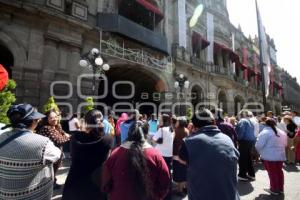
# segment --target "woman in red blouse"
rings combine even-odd
[[[148,124],[137,120],[130,128],[128,134],[128,139],[119,147],[114,150],[111,155],[105,163],[102,180],[102,189],[109,194],[109,200],[115,200],[159,200],[163,199],[168,193],[170,176],[168,168],[161,154],[149,144],[148,144],[146,140],[148,132]]]
[[[67,142],[69,141],[70,137],[67,133],[64,132],[59,122],[59,116],[57,112],[53,110],[51,110],[46,113],[46,117],[43,121],[43,125],[39,131],[38,133],[41,135],[48,137],[54,144],[54,145],[62,150],[63,145]],[[56,176],[56,173],[61,164],[62,160],[62,158],[55,163],[54,164],[54,173]],[[59,189],[60,187],[61,186],[56,183],[56,179],[55,177],[54,188],[55,189]]]

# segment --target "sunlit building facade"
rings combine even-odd
[[[104,61],[110,65],[110,70],[105,74],[108,80],[106,89],[101,79],[97,79],[98,93],[101,97],[97,100],[99,104],[113,107],[119,102],[141,105],[140,110],[144,112],[153,112],[153,107],[165,103],[166,107],[171,106],[178,101],[196,106],[200,105],[213,104],[221,107],[229,114],[235,114],[241,107],[250,102],[262,102],[262,88],[258,46],[257,38],[249,38],[244,35],[241,29],[233,26],[230,22],[225,0],[208,0],[202,1],[192,0],[60,0],[0,0],[0,47],[1,57],[0,62],[4,64],[17,84],[16,94],[19,102],[28,102],[40,107],[45,103],[50,94],[55,95],[57,102],[68,109],[71,105],[76,108],[83,101],[85,96],[91,95],[92,81],[87,78],[78,79],[81,75],[92,71],[79,67],[78,63],[82,56],[94,47],[98,48]],[[282,70],[276,63],[276,48],[273,40],[269,38],[272,69],[270,75],[270,94],[268,98],[268,109],[280,114],[283,98],[284,90]],[[193,14],[195,8],[200,2],[204,5],[203,13],[194,27],[189,27],[189,21]],[[189,82],[189,87],[182,90],[183,96],[177,94],[181,92],[173,86],[179,74],[183,74]],[[134,84],[134,94],[130,94],[133,87],[116,81],[128,81]]]

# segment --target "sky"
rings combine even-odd
[[[300,45],[300,0],[257,0],[263,23],[266,29],[266,31],[274,40],[277,51],[277,61],[278,65],[288,71],[292,76],[297,78],[298,83],[300,83]],[[256,33],[257,36],[257,26],[255,4],[255,0],[227,0],[227,4],[230,20],[236,27],[240,24],[243,32],[248,37],[250,34],[253,38]]]

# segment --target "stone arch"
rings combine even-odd
[[[104,103],[108,106],[112,107],[118,103],[123,102],[132,104],[135,108],[136,104],[141,104],[145,103],[154,104],[158,107],[159,103],[166,101],[165,96],[165,92],[168,92],[170,90],[170,86],[167,81],[167,77],[162,73],[144,66],[129,63],[125,64],[118,64],[112,65],[110,70],[105,73],[107,77],[108,81],[108,95],[102,99],[98,101]],[[132,94],[132,90],[134,87],[134,92],[132,96],[127,98],[122,99],[118,99],[112,92],[113,86],[117,81],[128,81],[134,85],[130,86],[129,84],[121,84],[115,87],[115,93],[120,96],[124,96]],[[152,106],[146,106],[140,109],[141,113],[150,114],[155,111]],[[99,94],[103,94],[103,86],[101,86],[101,82],[100,80],[99,89]]]
[[[193,84],[191,88],[191,102],[194,108],[196,108],[196,105],[201,102],[203,102],[204,98],[204,91],[202,87],[201,88],[200,84]]]
[[[228,113],[228,102],[227,98],[228,100],[226,93],[223,89],[220,89],[218,92],[217,101],[218,99],[218,107],[222,109],[223,109],[224,113]]]
[[[5,46],[0,43],[0,64],[5,68],[8,73],[10,78],[11,78],[12,74],[12,68],[14,65],[14,56],[13,56],[11,51]]]
[[[237,115],[242,108],[243,110],[243,107],[245,103],[245,102],[244,98],[240,95],[236,95],[234,98],[234,114]]]
[[[9,35],[2,31],[0,31],[0,43],[4,46],[8,48],[12,54],[14,58],[14,67],[21,68],[23,68],[26,63],[27,59],[26,52],[25,48],[17,41],[17,39],[11,37],[13,36]]]

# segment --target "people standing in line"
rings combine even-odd
[[[127,140],[119,147],[115,149],[105,163],[102,180],[102,189],[109,194],[109,200],[141,200],[143,199],[148,200],[161,200],[168,194],[170,176],[168,168],[160,152],[147,143],[148,124],[140,121],[135,121],[129,128]]]
[[[104,162],[107,158],[111,149],[112,141],[111,137],[109,135],[105,135],[104,132],[103,116],[101,112],[95,109],[88,112],[85,116],[85,131],[75,131],[71,138],[71,154],[72,156],[70,169],[64,187],[62,199],[65,200],[94,200],[99,199],[103,200],[106,199],[106,195],[101,192],[101,176]]]
[[[259,123],[257,119],[251,111],[247,111],[249,112],[249,119],[251,123],[254,127],[254,133],[256,140],[260,132],[259,129]],[[259,162],[259,157],[260,157],[254,145],[252,148],[251,155],[252,153],[252,157],[256,164],[257,163]]]
[[[229,123],[235,128],[237,124],[237,121],[235,116],[233,116],[229,118]]]
[[[187,138],[185,138],[179,153],[179,157],[182,163],[187,164],[187,180],[188,200],[197,200],[201,199],[208,200],[239,200],[239,196],[237,188],[237,166],[239,154],[232,141],[229,137],[221,132],[215,124],[215,120],[213,115],[208,109],[203,109],[202,111],[196,112],[192,118],[193,125],[195,126],[195,133]]]
[[[161,126],[153,137],[153,141],[155,145],[155,147],[162,155],[168,167],[169,171],[170,175],[171,174],[172,162],[173,152],[173,148],[174,132],[172,131],[171,124],[171,120],[169,115],[167,114],[162,114],[161,117],[160,122]],[[170,189],[169,193],[165,199],[171,199],[172,180],[170,179],[169,185]]]
[[[120,117],[118,119],[115,127],[116,127],[115,131],[116,137],[116,144],[118,147],[121,143],[121,130],[120,125],[128,119],[128,114],[126,113],[122,113]]]
[[[274,113],[272,111],[268,111],[266,117],[270,118],[274,118]]]
[[[292,117],[289,115],[287,115],[283,117],[283,120],[286,126],[286,130],[285,131],[287,135],[287,139],[286,156],[287,160],[286,161],[287,164],[295,164],[296,158],[295,148],[294,144],[294,140],[297,130],[297,126],[294,122]]]
[[[265,125],[267,118],[268,117],[262,116],[261,116],[259,120],[259,132],[260,132],[266,127],[266,123]]]
[[[158,121],[155,114],[152,114],[150,120],[148,122],[149,129],[148,140],[151,145],[152,142],[152,137],[154,136],[158,129]]]
[[[79,131],[81,130],[81,126],[79,121],[77,113],[74,113],[68,123],[69,125],[69,130],[71,135],[74,131]]]
[[[296,161],[299,165],[300,163],[300,118],[299,116],[295,116],[293,120],[294,122],[297,126],[297,131],[296,135],[294,139],[294,143],[296,155]]]
[[[121,143],[122,143],[127,140],[128,134],[129,129],[131,125],[137,121],[138,121],[138,119],[139,115],[140,115],[138,110],[133,110],[131,113],[129,118],[120,125],[121,133]]]
[[[194,131],[194,127],[192,122],[189,122],[187,126],[188,132],[189,130],[189,135],[192,135]]]
[[[256,139],[254,131],[254,127],[250,120],[249,119],[249,111],[247,110],[241,110],[239,114],[240,119],[236,127],[236,129],[238,140],[238,149],[240,154],[239,163],[239,170],[238,179],[242,181],[255,180],[255,173],[253,165],[252,156],[252,149],[255,143]]]
[[[186,127],[187,125],[187,121],[186,117],[177,117],[177,121],[175,127],[175,133],[173,145],[173,180],[177,183],[177,187],[176,191],[178,195],[183,195],[186,188],[186,165],[182,164],[179,159],[178,154],[181,147],[183,143],[183,139],[189,136],[189,131]]]
[[[38,133],[39,134],[47,137],[53,142],[55,146],[62,150],[63,145],[70,140],[70,136],[62,130],[62,128],[59,122],[59,117],[58,113],[54,110],[51,110],[46,113],[46,117],[44,118],[42,122],[42,126]],[[56,175],[57,172],[62,162],[62,157],[55,163],[54,164],[54,174]],[[60,189],[62,186],[56,183],[56,179],[55,177],[54,188],[55,189]]]
[[[109,134],[111,137],[113,141],[113,145],[115,148],[116,144],[116,130],[115,125],[116,127],[113,113],[109,113],[108,117],[108,121],[110,126],[110,134]]]
[[[7,113],[10,123],[11,130],[5,132],[0,135],[0,199],[10,200],[21,199],[31,199],[50,200],[52,196],[54,179],[53,178],[53,164],[60,158],[62,153],[60,149],[55,146],[52,141],[48,138],[34,133],[39,121],[46,116],[38,112],[29,104],[18,104],[10,107]]]
[[[259,135],[256,142],[255,146],[257,150],[260,154],[269,177],[270,181],[270,188],[266,190],[272,194],[277,195],[284,192],[284,176],[282,168],[283,168],[283,163],[286,159],[285,148],[287,145],[287,137],[285,133],[276,127],[276,121],[269,117],[266,121],[266,126],[263,130]]]
[[[218,109],[216,110],[212,110],[212,112],[215,116],[216,122],[216,124],[221,131],[221,132],[225,134],[231,138],[236,148],[237,146],[237,134],[233,126],[229,123],[225,121],[223,117],[224,115],[224,113],[222,109]]]

